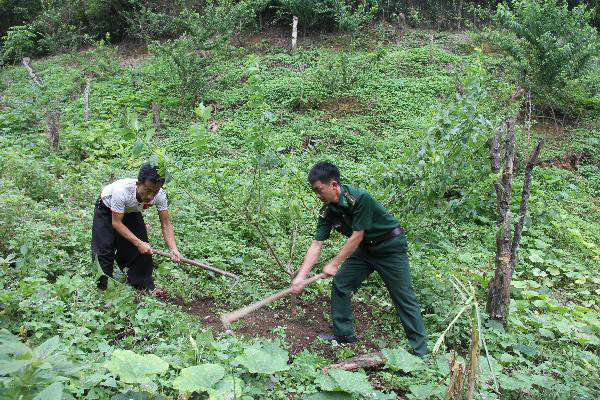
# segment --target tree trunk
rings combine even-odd
[[[57,150],[59,143],[60,118],[60,112],[56,111],[46,112],[47,132],[50,144],[53,150]]]
[[[526,168],[518,221],[513,232],[511,224],[512,215],[511,210],[511,203],[513,190],[512,185],[514,170],[515,146],[515,118],[507,122],[505,127],[506,135],[504,146],[504,164],[501,177],[495,185],[497,197],[498,228],[496,244],[495,273],[488,286],[486,309],[491,318],[506,324],[508,315],[508,309],[510,301],[510,285],[514,269],[516,265],[531,185],[531,173],[538,155],[543,145],[543,141],[539,142],[531,156]],[[502,136],[502,129],[499,129],[495,137],[490,141],[491,163],[491,168],[494,173],[500,173],[500,144]]]

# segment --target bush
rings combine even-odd
[[[500,3],[497,12],[497,20],[511,35],[497,35],[496,41],[519,65],[525,78],[524,84],[536,94],[548,97],[549,102],[563,89],[568,81],[576,78],[589,67],[591,61],[598,51],[598,35],[595,29],[589,24],[592,14],[583,3],[570,10],[566,1],[550,0],[521,0],[512,2],[512,8]]]
[[[36,35],[33,31],[30,25],[18,25],[10,28],[4,37],[2,37],[2,51],[0,54],[0,65],[3,64],[18,61],[27,55],[33,55],[35,48],[35,41]]]

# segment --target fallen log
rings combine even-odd
[[[331,369],[340,369],[348,371],[353,371],[362,368],[369,368],[373,367],[378,366],[385,363],[385,358],[382,352],[374,352],[356,356],[328,366],[323,368],[323,372],[326,373]]]

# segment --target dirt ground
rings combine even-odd
[[[318,334],[324,332],[331,332],[331,324],[329,320],[329,298],[324,297],[309,301],[299,299],[297,304],[298,310],[296,317],[290,317],[291,306],[289,299],[281,300],[274,309],[266,307],[258,310],[232,325],[232,329],[235,335],[256,338],[275,338],[278,334],[273,332],[274,328],[281,327],[285,333],[285,339],[289,352],[293,355],[308,349],[326,358],[337,361],[341,358],[336,355],[336,349],[340,350],[341,346],[333,346],[318,339]],[[356,343],[343,345],[352,351],[356,354],[361,354],[380,350],[381,342],[370,334],[379,330],[376,326],[372,308],[364,303],[354,301],[353,306],[356,331],[360,341]],[[208,298],[194,300],[191,304],[186,304],[180,299],[172,299],[171,302],[177,305],[190,314],[195,316],[212,328],[215,333],[225,331],[219,319],[219,313],[213,309],[214,301]]]

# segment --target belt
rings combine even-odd
[[[378,237],[370,240],[365,240],[360,244],[369,247],[374,246],[381,243],[393,238],[396,237],[400,236],[404,234],[404,230],[400,227],[398,227]]]

